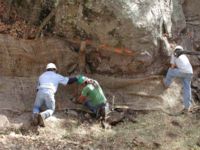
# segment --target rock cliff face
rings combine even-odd
[[[125,57],[121,56],[121,58],[126,60],[125,62],[121,61],[119,62],[128,67],[124,68],[120,67],[120,64],[116,62],[112,55],[101,60],[109,65],[107,67],[100,65],[93,67],[99,72],[121,73],[130,74],[149,72],[147,74],[155,73],[156,70],[157,73],[161,70],[153,68],[155,63],[160,67],[160,55],[168,56],[171,50],[170,44],[166,37],[172,38],[173,34],[180,33],[186,26],[185,19],[183,13],[182,6],[180,1],[163,0],[149,1],[151,0],[137,1],[131,1],[113,0],[109,1],[103,0],[97,1],[87,1],[85,4],[77,1],[65,2],[59,8],[56,14],[55,21],[56,26],[55,26],[57,34],[61,34],[71,39],[92,39],[92,42],[96,42],[100,44],[108,45],[117,48],[126,53],[126,49],[135,54],[131,57]],[[112,61],[115,61],[114,65]]]
[[[67,70],[69,70],[69,67],[75,64],[77,59],[77,53],[71,51],[64,41],[62,40],[57,39],[53,38],[48,38],[36,40],[24,40],[20,39],[20,40],[14,38],[10,36],[4,35],[0,35],[0,44],[1,42],[0,51],[1,53],[0,58],[1,66],[0,70],[0,74],[1,76],[24,77],[28,77],[37,76],[44,70],[47,63],[52,62],[56,63],[59,69],[59,72],[63,73],[67,73]]]
[[[21,110],[31,110],[35,94],[34,90],[37,78],[43,71],[47,62],[53,62],[57,64],[60,73],[67,75],[75,75],[79,73],[78,66],[78,52],[81,41],[86,41],[86,64],[85,68],[90,75],[98,74],[104,76],[104,81],[101,76],[95,78],[100,80],[102,85],[106,90],[106,94],[110,99],[113,94],[118,95],[117,101],[125,103],[135,99],[135,102],[132,107],[137,106],[144,110],[148,104],[148,108],[155,108],[149,104],[156,98],[158,102],[154,107],[166,104],[167,95],[163,100],[161,91],[154,89],[152,94],[149,90],[144,83],[136,82],[143,92],[139,91],[134,91],[137,87],[134,82],[130,82],[134,85],[124,85],[124,89],[120,87],[118,90],[113,90],[115,85],[122,83],[120,78],[134,78],[141,77],[150,85],[149,89],[155,86],[161,86],[160,78],[154,80],[154,83],[149,83],[146,77],[157,75],[163,75],[166,70],[173,47],[175,43],[183,45],[185,49],[196,51],[200,51],[200,11],[198,7],[200,3],[198,0],[138,0],[134,1],[130,0],[82,0],[80,1],[73,0],[69,1],[57,1],[60,3],[54,6],[53,0],[51,5],[55,12],[54,16],[51,20],[51,33],[46,34],[47,30],[43,29],[40,39],[30,40],[19,38],[17,39],[7,34],[13,32],[12,27],[14,21],[10,23],[10,26],[6,28],[6,32],[1,29],[0,42],[0,76],[1,108],[16,108],[15,105],[9,105],[13,102],[20,103]],[[31,16],[32,20],[29,24],[37,22],[37,15],[44,12],[42,4],[32,3],[28,0],[24,0],[19,3],[15,2],[11,8],[15,7],[16,11],[19,16],[23,16],[24,20],[28,21]],[[190,58],[195,70],[195,76],[199,78],[199,56],[191,56]],[[59,100],[68,99],[70,95],[64,87],[57,95]],[[41,9],[36,9],[40,12],[31,13],[27,8],[35,8],[34,6],[41,6]],[[2,13],[0,28],[6,25],[5,17]],[[173,91],[169,91],[169,95],[178,97],[181,95],[176,95]],[[25,33],[25,29],[19,32],[22,38]],[[198,83],[197,79],[195,83],[196,91],[200,89],[196,87]],[[133,97],[139,97],[140,101],[138,101]],[[149,98],[153,99],[151,101],[144,101]],[[114,79],[107,81],[110,77]],[[52,10],[48,10],[50,14]],[[42,18],[44,19],[48,14]],[[17,30],[15,32],[19,34]]]
[[[115,56],[107,56],[111,54],[104,50],[103,52],[107,57],[101,59],[101,64],[91,66],[99,73],[112,73],[127,74],[131,75],[136,74],[150,74],[161,73],[165,67],[166,59],[164,58],[171,54],[174,42],[181,44],[187,49],[195,51],[198,46],[198,42],[193,42],[194,39],[198,41],[198,36],[195,38],[194,36],[195,32],[190,33],[191,30],[198,32],[198,28],[193,26],[198,26],[199,17],[196,17],[197,21],[192,24],[190,18],[194,16],[198,16],[198,10],[193,10],[193,7],[198,6],[199,2],[195,1],[169,0],[160,0],[152,1],[148,0],[138,1],[132,1],[112,0],[108,1],[104,0],[92,1],[89,0],[84,3],[80,1],[68,1],[59,6],[55,18],[55,32],[64,36],[70,39],[80,39],[82,40],[87,39],[92,40],[93,43],[97,43],[100,45],[107,45],[121,50],[121,53],[125,53],[130,50],[134,55],[125,57],[121,56],[116,59],[126,59],[126,61],[120,61],[120,63],[116,62]],[[193,57],[194,60],[193,65],[199,65],[198,61]],[[121,62],[124,66],[128,66],[125,68],[120,66]],[[103,65],[104,63],[108,64],[107,66]]]
[[[79,44],[83,40],[89,41],[86,49],[87,51],[87,59],[86,63],[91,71],[110,75],[115,74],[122,76],[127,75],[132,77],[136,75],[143,75],[162,74],[165,69],[166,71],[169,56],[171,53],[175,43],[183,45],[185,49],[192,50],[199,50],[199,11],[197,7],[199,3],[198,0],[188,1],[190,0],[157,0],[153,1],[147,0],[133,1],[129,0],[125,1],[121,0],[95,0],[79,1],[75,0],[71,1],[52,1],[38,1],[36,4],[28,0],[23,0],[20,2],[13,2],[13,7],[15,6],[18,14],[22,16],[30,24],[37,21],[37,15],[41,20],[38,24],[40,25],[45,22],[45,17],[46,17],[53,12],[54,16],[43,30],[45,32],[51,30],[52,35],[61,36],[64,41],[69,40]],[[198,57],[190,57],[195,68],[199,63]],[[31,8],[32,13],[28,13]],[[49,24],[51,24],[51,29],[49,29]],[[64,48],[69,48],[67,44]],[[38,6],[38,10],[34,8]]]

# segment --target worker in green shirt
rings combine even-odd
[[[107,114],[109,110],[109,105],[105,96],[102,89],[99,84],[96,80],[90,79],[84,76],[79,76],[77,82],[82,86],[82,90],[81,94],[78,99],[78,102],[83,104],[85,106],[91,111],[94,113],[96,118],[101,118],[105,120]]]

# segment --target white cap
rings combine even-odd
[[[183,47],[179,45],[175,47],[175,51],[177,49],[179,49],[183,51]]]
[[[57,69],[55,64],[53,63],[49,63],[48,65],[47,63],[46,70],[49,69]]]

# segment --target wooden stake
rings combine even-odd
[[[85,71],[85,66],[86,62],[85,53],[86,42],[84,41],[82,41],[80,46],[79,57],[79,69],[80,73],[84,73]]]

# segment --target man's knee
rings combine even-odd
[[[40,111],[40,107],[38,106],[34,106],[33,109],[33,113],[39,113]]]

